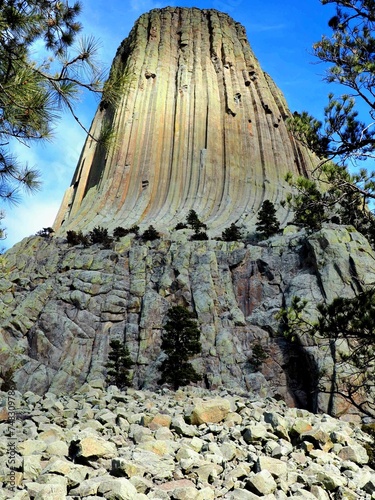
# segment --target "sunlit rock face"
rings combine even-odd
[[[211,390],[221,388],[285,400],[286,404],[341,416],[354,411],[344,399],[331,395],[333,377],[347,378],[351,373],[344,364],[338,368],[333,361],[330,342],[301,333],[296,342],[282,335],[283,325],[276,313],[292,304],[294,296],[307,301],[307,319],[312,322],[317,316],[317,303],[330,302],[336,297],[351,297],[375,281],[375,255],[367,240],[353,228],[328,223],[315,233],[284,224],[289,214],[279,204],[288,189],[283,179],[287,171],[308,176],[317,159],[289,136],[285,121],[289,114],[281,93],[262,71],[247,42],[243,27],[218,11],[168,8],[144,14],[118,50],[111,73],[127,76],[115,106],[103,99],[92,124],[91,135],[99,136],[102,128],[111,129],[115,137],[107,149],[88,137],[70,188],[68,189],[55,224],[56,235],[51,238],[30,237],[17,244],[0,258],[0,386],[4,370],[14,369],[14,379],[19,391],[69,393],[79,390],[85,382],[104,385],[111,339],[126,343],[133,362],[132,385],[139,389],[157,389],[163,359],[162,338],[170,307],[182,304],[194,313],[201,335],[202,351],[190,361],[202,378],[200,386]],[[134,224],[155,226],[162,236],[154,241],[145,241],[131,232],[103,249],[101,244],[71,246],[66,239],[66,230],[87,232],[99,225],[111,231],[118,226],[128,228]],[[275,203],[284,232],[263,241],[251,235],[260,205],[266,197]],[[184,221],[190,208],[208,225],[209,241],[191,241],[192,229],[172,231],[177,222]],[[220,232],[234,221],[241,226],[242,241],[221,241]],[[259,362],[259,348],[265,357]]]
[[[109,105],[103,100],[96,113],[90,133],[97,138],[103,128],[112,128],[114,136],[111,145],[105,148],[88,136],[70,187],[67,191],[55,223],[61,234],[70,229],[89,230],[98,225],[113,229],[118,226],[128,227],[134,224],[154,225],[160,230],[168,230],[184,219],[189,210],[193,208],[207,225],[212,234],[219,233],[232,222],[238,222],[244,227],[253,227],[261,203],[267,198],[277,205],[285,196],[285,173],[290,172],[307,175],[315,160],[312,154],[295,141],[288,131],[285,121],[290,114],[282,94],[268,75],[263,72],[249,45],[244,27],[226,15],[215,10],[170,7],[154,10],[141,16],[118,50],[112,66],[112,75],[124,75],[125,79],[115,105]],[[280,208],[279,218],[287,218],[287,212]]]

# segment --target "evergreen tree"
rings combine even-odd
[[[190,210],[186,219],[187,224],[194,230],[197,235],[202,229],[206,230],[207,228],[206,224],[202,223],[198,217],[197,213],[193,210]]]
[[[77,42],[77,36],[82,27],[77,18],[81,9],[79,2],[70,3],[53,0],[0,0],[0,199],[17,201],[20,189],[33,190],[39,188],[39,176],[36,170],[20,164],[9,149],[9,142],[12,138],[29,145],[33,140],[49,139],[53,126],[62,109],[68,109],[79,122],[74,110],[74,104],[78,97],[80,89],[87,89],[94,92],[102,92],[101,76],[95,64],[96,42],[90,37]],[[41,41],[44,46],[45,60],[33,59],[36,41]],[[74,48],[75,54],[69,55],[69,48]]]
[[[107,369],[107,383],[114,385],[121,389],[131,385],[131,381],[129,371],[134,363],[131,360],[127,346],[118,340],[112,340],[110,343],[111,350],[108,356],[109,361],[106,365]]]
[[[375,248],[375,218],[372,212],[367,207],[367,198],[365,194],[360,192],[355,182],[359,175],[349,173],[345,166],[340,166],[327,161],[320,169],[324,179],[324,183],[302,177],[293,178],[289,173],[286,179],[293,188],[293,192],[288,194],[285,202],[294,212],[293,222],[307,228],[311,231],[319,230],[323,222],[334,221],[339,224],[352,225],[367,238],[371,245]]]
[[[262,205],[257,217],[258,221],[256,224],[257,232],[259,232],[263,237],[267,238],[277,233],[280,229],[280,224],[276,216],[276,211],[273,203],[269,200],[265,200]]]
[[[151,225],[144,231],[144,232],[142,235],[142,239],[145,241],[152,241],[160,238],[160,235],[156,229]]]
[[[316,391],[329,394],[328,413],[333,411],[335,397],[339,396],[345,399],[365,415],[375,418],[375,289],[371,288],[363,291],[353,298],[338,297],[328,304],[324,303],[318,305],[318,317],[315,322],[311,322],[305,312],[307,301],[294,296],[290,307],[280,310],[276,317],[280,322],[285,335],[292,341],[299,340],[303,336],[308,336],[310,340],[316,338],[321,349],[326,349],[329,353],[333,362],[332,370],[328,373],[323,372],[315,374]]]
[[[201,377],[195,370],[188,360],[192,356],[201,352],[200,336],[200,332],[191,312],[183,306],[173,306],[168,313],[168,320],[164,328],[165,332],[162,338],[161,348],[167,355],[161,366],[161,371],[162,375],[159,384],[168,383],[172,384],[175,390],[190,383],[200,381]]]
[[[230,227],[225,229],[222,233],[222,240],[225,241],[237,241],[241,239],[241,233],[239,227],[234,223],[232,223]]]
[[[94,227],[92,231],[90,231],[89,235],[89,239],[92,245],[93,244],[102,244],[104,248],[110,248],[113,241],[113,239],[109,236],[108,231],[107,229],[100,226],[96,226],[98,227]]]
[[[375,20],[373,0],[322,0],[322,4],[332,4],[336,6],[336,15],[329,20],[330,35],[325,35],[313,47],[316,57],[321,61],[328,64],[325,80],[329,83],[333,83],[343,86],[346,92],[341,95],[329,94],[323,122],[314,119],[308,112],[296,113],[288,122],[293,134],[317,154],[321,161],[312,176],[321,183],[328,183],[328,189],[332,188],[339,190],[333,202],[342,201],[346,194],[356,192],[362,200],[354,208],[365,206],[368,201],[375,198],[375,180],[374,173],[360,168],[352,174],[348,173],[346,166],[360,166],[361,161],[375,156],[375,130],[373,117],[375,113],[374,86],[375,72]],[[336,165],[331,164],[327,166],[328,160],[333,160]]]
[[[293,223],[306,228],[311,231],[315,231],[320,229],[323,222],[328,219],[327,210],[330,205],[327,193],[325,194],[320,190],[316,181],[303,177],[299,177],[296,179],[288,175],[286,179],[294,189],[293,193],[288,193],[286,200],[287,205],[294,211]]]

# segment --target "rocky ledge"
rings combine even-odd
[[[139,500],[143,499],[208,500],[219,498],[235,500],[262,498],[269,500],[291,498],[312,499],[375,499],[375,470],[369,466],[372,438],[358,426],[323,414],[313,414],[301,409],[291,408],[271,398],[262,399],[224,390],[209,391],[193,387],[173,392],[166,389],[156,392],[129,389],[124,392],[113,386],[105,389],[101,380],[85,385],[72,396],[47,393],[42,397],[31,392],[14,393],[18,417],[13,421],[9,393],[0,393],[0,401],[3,405],[0,415],[0,475],[3,487],[0,498],[31,499],[120,499]],[[15,491],[11,491],[10,477],[15,484]],[[8,469],[13,461],[13,470]]]

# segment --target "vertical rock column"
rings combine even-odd
[[[112,66],[112,74],[125,75],[125,83],[116,105],[101,104],[95,116],[91,132],[98,135],[102,126],[112,127],[115,141],[106,149],[88,138],[84,146],[72,183],[65,196],[55,224],[63,232],[69,229],[88,230],[97,225],[103,225],[111,229],[119,225],[127,227],[135,223],[147,225],[152,223],[161,229],[170,229],[193,208],[212,230],[218,231],[239,219],[249,227],[256,221],[256,213],[265,197],[277,204],[284,198],[286,186],[283,178],[288,171],[307,174],[316,161],[308,151],[297,144],[287,131],[285,120],[289,113],[282,95],[268,75],[264,74],[247,41],[245,29],[228,16],[217,11],[169,7],[154,10],[141,16],[118,50]]]

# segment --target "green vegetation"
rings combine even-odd
[[[186,219],[187,226],[194,230],[194,234],[191,236],[191,240],[207,240],[209,239],[207,234],[206,234],[205,230],[207,230],[207,225],[201,222],[197,214],[194,210],[190,210]]]
[[[256,341],[252,346],[252,356],[249,361],[256,371],[258,371],[263,363],[269,356],[267,352],[259,341]]]
[[[87,235],[83,235],[82,231],[77,232],[70,230],[72,231],[67,231],[67,243],[71,246],[79,245],[81,244],[85,247],[89,247],[91,243],[89,238]]]
[[[373,214],[368,208],[366,201],[367,197],[358,191],[358,187],[354,187],[360,174],[356,175],[350,174],[344,166],[339,166],[328,162],[320,167],[321,175],[324,175],[324,183],[302,177],[293,178],[290,174],[286,179],[293,188],[293,192],[287,196],[286,203],[294,212],[294,223],[306,228],[310,231],[320,230],[323,222],[333,221],[341,224],[352,225],[367,238],[371,245],[375,248],[375,218]]]
[[[202,223],[198,217],[197,213],[193,210],[190,210],[186,219],[186,221],[187,225],[191,227],[195,232],[195,233],[199,233],[202,229],[206,230],[207,228],[206,224]]]
[[[7,391],[13,390],[15,389],[14,374],[15,370],[11,367],[10,369],[2,371],[1,370],[0,377],[2,380],[0,387],[0,391],[9,392]]]
[[[99,226],[94,228],[93,229],[93,230],[89,232],[88,236],[91,243],[92,244],[100,244],[105,248],[110,248],[113,241],[113,238],[109,236],[108,231],[107,229]]]
[[[280,224],[276,216],[276,210],[273,203],[269,200],[265,200],[262,205],[257,218],[256,229],[259,234],[264,238],[268,238],[276,234],[280,229]]]
[[[207,240],[209,239],[207,233],[203,231],[197,231],[199,232],[195,232],[191,237],[191,240],[194,241],[203,240]]]
[[[134,364],[130,357],[129,351],[127,346],[118,340],[113,340],[109,343],[111,350],[108,356],[109,361],[106,365],[107,369],[107,383],[111,385],[116,385],[118,388],[123,389],[131,385],[130,369]]]
[[[230,227],[225,229],[222,233],[222,240],[225,241],[238,241],[241,239],[241,235],[240,228],[234,223],[232,223]]]
[[[325,36],[313,46],[316,57],[321,61],[328,64],[325,79],[328,83],[339,84],[345,88],[345,93],[335,96],[332,92],[328,96],[328,103],[325,109],[323,122],[318,121],[307,112],[295,113],[288,121],[289,127],[295,137],[315,152],[321,161],[313,173],[310,181],[289,178],[289,182],[295,189],[294,194],[286,201],[295,212],[295,222],[306,226],[311,230],[319,229],[322,222],[330,220],[344,224],[351,224],[366,237],[375,248],[375,223],[374,216],[368,208],[368,202],[375,199],[375,173],[359,167],[362,161],[375,156],[375,128],[374,124],[375,102],[373,96],[375,69],[375,23],[373,2],[366,0],[322,0],[322,4],[336,4],[336,15],[329,20],[330,36]]]
[[[162,362],[161,369],[162,376],[158,384],[170,383],[176,391],[181,386],[187,385],[191,382],[197,382],[202,379],[188,360],[193,356],[201,352],[200,336],[200,332],[192,313],[183,306],[173,306],[168,313],[168,320],[164,328],[165,332],[162,338],[161,349],[167,354],[167,358]]]
[[[160,238],[160,235],[156,229],[151,225],[150,225],[144,232],[141,237],[144,241],[152,241]]]
[[[51,239],[54,232],[53,228],[49,227],[45,228],[44,228],[36,233],[36,235],[47,239]]]
[[[330,408],[332,408],[335,394],[342,397],[364,414],[375,417],[375,324],[375,289],[371,288],[360,293],[352,298],[338,297],[329,304],[322,303],[318,305],[318,319],[314,322],[310,322],[306,314],[307,301],[294,297],[290,307],[283,309],[278,313],[277,317],[281,322],[282,329],[285,335],[292,340],[298,340],[303,335],[309,335],[311,339],[317,338],[320,346],[325,346],[333,361],[333,369],[331,374],[323,373],[318,374],[317,389],[330,395]],[[329,384],[322,384],[322,380],[326,380],[328,375]]]
[[[124,228],[120,226],[119,226],[115,228],[113,232],[113,238],[117,241],[119,241],[119,239],[131,233],[133,233],[136,235],[138,235],[139,231],[139,226],[132,226],[131,228],[127,229]]]
[[[0,10],[0,113],[1,117],[0,132],[0,199],[18,202],[21,189],[29,191],[37,190],[40,184],[38,171],[25,165],[21,165],[9,149],[9,143],[12,138],[28,145],[33,141],[49,139],[52,135],[53,126],[63,109],[67,109],[80,124],[79,119],[75,114],[74,104],[83,88],[93,92],[102,92],[102,79],[95,62],[97,44],[91,37],[77,41],[77,35],[83,27],[76,19],[82,9],[79,2],[70,3],[53,0],[2,0]],[[43,60],[35,55],[35,42],[41,42],[43,49],[46,54]]]

